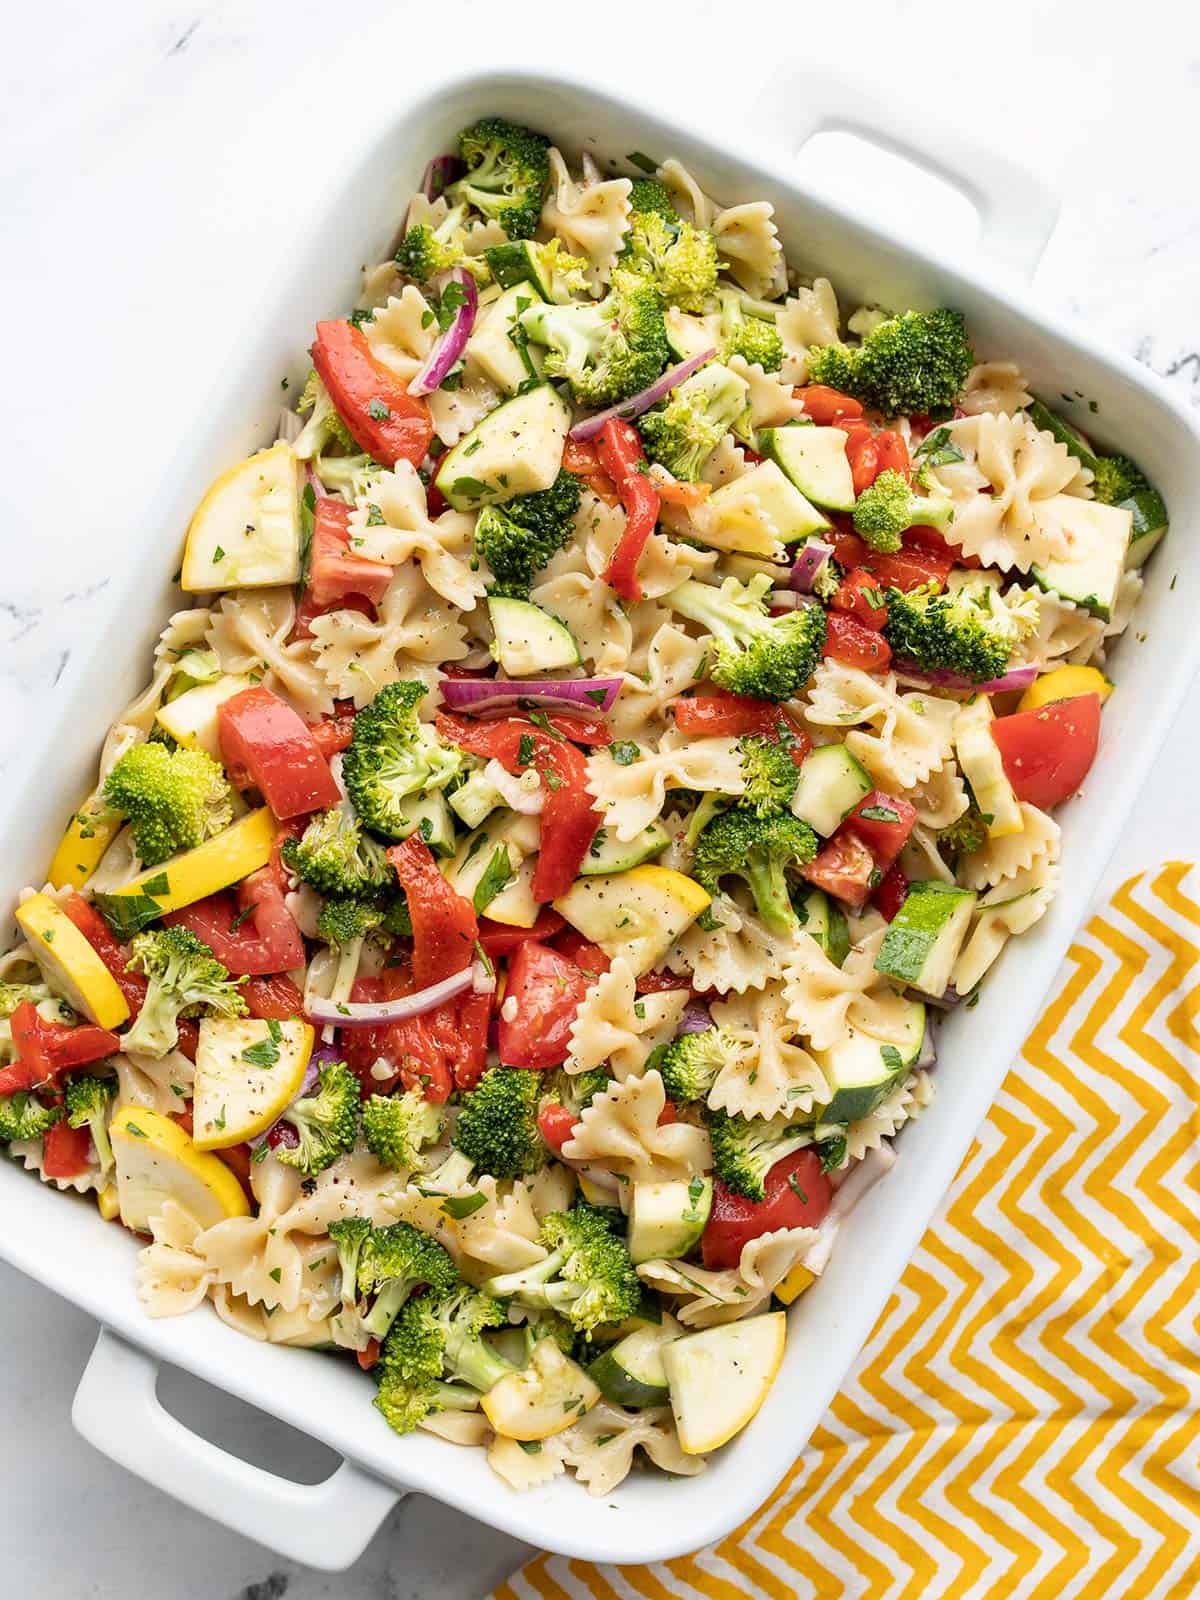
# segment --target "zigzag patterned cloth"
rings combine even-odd
[[[790,1473],[755,1515],[722,1542],[688,1557],[646,1567],[594,1566],[542,1554],[496,1592],[495,1600],[911,1600],[1180,1600],[1200,1594],[1200,1038],[1200,903],[1185,891],[1186,864],[1172,863],[1125,883],[1070,949],[1054,999],[1027,1042],[951,1191],[840,1394]]]

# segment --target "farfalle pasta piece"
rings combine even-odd
[[[150,1221],[153,1242],[139,1252],[136,1273],[136,1288],[139,1301],[148,1316],[155,1319],[187,1314],[204,1302],[214,1281],[211,1269],[192,1248],[200,1229],[195,1218],[175,1200],[164,1200],[161,1212]]]
[[[681,693],[699,680],[705,655],[704,644],[673,626],[663,626],[656,631],[649,646],[646,670],[642,673],[626,673],[624,685],[608,716],[609,728],[616,739],[645,740],[670,728],[668,709]]]
[[[206,637],[224,672],[235,674],[260,672],[264,683],[294,706],[301,716],[311,720],[332,713],[334,696],[317,662],[311,641],[292,639],[296,618],[296,607],[291,589],[236,590],[225,594],[213,609]]]
[[[674,1314],[689,1330],[735,1321],[759,1309],[803,1254],[817,1241],[817,1229],[795,1228],[763,1233],[743,1245],[737,1269],[709,1270],[683,1260],[659,1259],[638,1265],[638,1276],[653,1289],[680,1299]]]
[[[1093,659],[1103,640],[1105,628],[1103,621],[1077,605],[1053,593],[1039,594],[1038,621],[1037,628],[1017,645],[1011,663],[1012,667],[1033,665],[1044,671],[1062,660],[1084,663]],[[1022,597],[1026,592],[1014,586],[1003,592],[1006,599]]]
[[[588,759],[588,789],[603,817],[603,825],[624,843],[633,839],[662,812],[667,788],[687,788],[738,796],[745,790],[737,739],[729,737],[701,738],[676,745],[674,734],[667,734],[658,752],[641,751],[636,758],[620,764],[609,750],[599,750]]]
[[[350,550],[356,555],[395,566],[414,560],[432,590],[460,610],[469,611],[486,591],[486,577],[470,566],[474,551],[474,518],[452,510],[444,511],[435,521],[428,516],[425,488],[411,463],[401,459],[394,469],[372,477],[349,516]]]
[[[1047,507],[1078,478],[1079,465],[1069,451],[1048,432],[1040,432],[1024,412],[1012,416],[983,412],[944,425],[950,441],[963,455],[963,460],[933,467],[929,473],[935,485],[951,496],[955,505],[954,519],[945,533],[948,541],[989,566],[1028,572],[1032,565],[1043,566],[1068,554],[1066,533]]]
[[[749,422],[753,430],[782,426],[804,415],[803,400],[795,396],[791,383],[780,379],[776,374],[768,374],[760,363],[749,364],[741,355],[734,355],[728,362],[729,369],[737,374],[748,386]]]
[[[637,576],[643,595],[651,599],[660,598],[683,581],[710,572],[717,560],[715,552],[700,550],[690,545],[678,543],[655,531],[647,540],[637,565]],[[589,491],[585,491],[575,521],[576,533],[582,540],[587,567],[593,576],[600,577],[605,572],[626,525],[626,513],[620,505],[609,506]]]
[[[931,1103],[934,1096],[934,1083],[926,1072],[920,1071],[911,1074],[895,1087],[869,1115],[849,1124],[845,1132],[846,1149],[841,1166],[862,1159],[869,1151],[879,1149],[885,1139],[890,1139],[907,1123],[913,1120]]]
[[[717,209],[715,202],[703,191],[686,167],[675,158],[669,158],[657,170],[655,175],[667,190],[680,217],[701,229],[710,228]]]
[[[957,879],[968,888],[981,890],[1015,877],[1030,868],[1039,859],[1058,860],[1061,847],[1061,829],[1053,818],[1027,802],[1021,802],[1019,807],[1022,823],[1020,831],[987,840],[982,848],[961,857],[957,864]]]
[[[1045,914],[1057,890],[1059,875],[1058,863],[1041,857],[1027,870],[995,886],[979,901],[971,931],[954,967],[951,980],[958,994],[966,994],[977,984],[998,957],[1009,937],[1027,931]]]
[[[809,1112],[814,1104],[829,1098],[829,1087],[819,1065],[795,1039],[797,1028],[788,1015],[786,990],[780,982],[772,982],[744,995],[713,1003],[711,1011],[714,1022],[733,1037],[743,1049],[721,1067],[706,1100],[710,1107],[743,1116],[768,1118],[785,1113],[798,1116]]]
[[[463,1216],[451,1219],[461,1253],[460,1268],[471,1281],[482,1281],[495,1273],[518,1271],[543,1259],[547,1252],[538,1241],[539,1223],[529,1187],[519,1180],[503,1183],[485,1175],[458,1197],[479,1195],[481,1202]]]
[[[900,854],[899,864],[908,882],[933,879],[947,883],[955,883],[955,875],[939,851],[935,832],[925,823],[918,821],[914,826]]]
[[[769,201],[751,201],[721,210],[712,220],[711,229],[716,240],[718,258],[723,268],[754,298],[775,299],[786,287],[786,266],[774,219],[774,208]]]
[[[465,361],[458,384],[452,388],[438,388],[426,397],[436,434],[446,446],[454,446],[505,398],[472,358],[468,357]]]
[[[827,659],[818,667],[809,688],[804,716],[811,725],[844,730],[846,747],[862,763],[880,788],[892,792],[905,791],[923,783],[950,759],[953,747],[952,728],[959,704],[926,691],[897,693],[895,674],[872,675]]]
[[[783,973],[781,944],[745,902],[745,896],[736,900],[723,892],[714,897],[710,910],[717,927],[708,930],[693,922],[670,949],[665,962],[672,972],[691,975],[696,989],[738,994],[763,986]]]
[[[436,315],[416,285],[408,284],[397,295],[391,295],[375,309],[372,317],[363,324],[363,333],[373,356],[407,386],[426,359],[439,332]]]
[[[564,1065],[568,1074],[578,1074],[606,1064],[618,1083],[642,1071],[652,1050],[672,1039],[689,994],[681,989],[638,996],[636,978],[627,959],[618,956],[609,971],[600,975],[580,1003],[570,1035],[570,1052]]]
[[[938,830],[947,827],[968,809],[968,797],[956,762],[952,756],[922,782],[905,791],[904,798],[915,807],[918,822],[928,829]]]
[[[562,1146],[563,1159],[575,1165],[598,1164],[633,1182],[660,1182],[680,1180],[711,1168],[711,1149],[707,1130],[682,1121],[660,1126],[658,1120],[667,1101],[660,1073],[652,1070],[618,1083],[593,1099],[577,1120],[572,1137]]]
[[[669,1407],[628,1410],[602,1400],[568,1429],[555,1437],[578,1481],[584,1484],[592,1495],[599,1497],[612,1491],[630,1472],[635,1450],[640,1447],[659,1469],[677,1476],[693,1476],[706,1469],[704,1458],[685,1454],[679,1444],[672,1413]]]
[[[623,671],[628,663],[632,644],[632,628],[614,592],[608,584],[587,572],[575,571],[550,577],[535,585],[530,593],[532,601],[562,621],[570,630],[584,662],[599,675]]]
[[[179,1110],[184,1101],[191,1098],[194,1078],[194,1065],[183,1052],[175,1049],[158,1058],[138,1052],[121,1052],[110,1058],[116,1070],[118,1085],[117,1103],[147,1108],[168,1116]]]
[[[807,379],[808,371],[807,360],[810,347],[838,343],[840,323],[839,307],[833,286],[827,278],[817,277],[810,288],[799,287],[779,310],[776,321],[785,352],[780,375],[785,383],[803,384]]]
[[[968,415],[977,415],[988,412],[1011,416],[1019,412],[1031,402],[1033,396],[1026,390],[1024,377],[1016,363],[1009,361],[992,361],[975,365],[969,372],[958,402],[960,409]]]
[[[36,1173],[42,1181],[63,1192],[70,1190],[80,1194],[96,1192],[104,1188],[107,1181],[93,1152],[86,1167],[78,1173],[66,1177],[49,1175],[45,1169],[44,1140],[40,1137],[32,1140],[14,1140],[7,1147],[8,1154],[20,1162],[26,1170]]]
[[[237,1332],[260,1342],[307,1348],[321,1348],[333,1343],[333,1331],[328,1316],[313,1317],[305,1307],[298,1307],[295,1311],[271,1310],[260,1304],[254,1305],[232,1291],[225,1284],[215,1284],[210,1291],[211,1302],[218,1317]]]
[[[565,1470],[567,1446],[564,1435],[560,1433],[538,1442],[536,1451],[519,1441],[499,1435],[493,1435],[487,1446],[487,1463],[509,1487],[518,1492],[542,1486],[562,1474]]]
[[[828,1049],[844,1037],[851,1002],[866,993],[879,978],[873,967],[885,931],[880,928],[852,946],[841,967],[835,965],[812,936],[802,933],[795,938],[784,959],[784,991],[787,1015],[800,1033],[818,1050]]]
[[[315,619],[311,625],[314,657],[332,698],[351,698],[359,708],[367,704],[384,685],[402,677],[401,662],[404,657],[433,664],[461,660],[468,652],[467,631],[456,610],[431,591],[415,562],[398,568],[378,607],[376,620],[348,610],[333,611]]]
[[[572,177],[560,152],[552,146],[549,151],[550,173],[550,191],[542,210],[542,226],[559,238],[571,254],[583,257],[589,262],[593,288],[598,288],[609,281],[613,267],[629,225],[631,181],[625,177],[592,182],[576,182]]]

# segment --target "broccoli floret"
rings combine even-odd
[[[799,769],[793,759],[790,741],[773,741],[756,735],[743,737],[739,743],[742,776],[745,788],[741,803],[762,814],[785,808],[790,804],[798,784]]]
[[[294,453],[300,460],[309,460],[321,455],[329,445],[336,444],[353,453],[357,447],[317,372],[311,371],[297,404],[297,410],[302,415],[311,412],[305,425],[292,447]]]
[[[489,567],[495,580],[489,593],[527,599],[535,574],[568,542],[573,532],[573,519],[579,507],[581,491],[578,477],[564,471],[548,489],[514,499],[502,507],[489,505],[480,512],[475,529],[476,550]]]
[[[712,233],[677,219],[669,219],[657,212],[632,213],[616,269],[616,280],[628,284],[644,278],[655,285],[665,301],[687,312],[703,312],[716,287],[718,272],[716,241]]]
[[[587,1337],[601,1323],[622,1321],[636,1310],[641,1298],[641,1285],[624,1242],[616,1236],[605,1213],[579,1204],[569,1211],[552,1213],[543,1220],[539,1240],[550,1253],[534,1266],[491,1278],[483,1285],[486,1293],[527,1306],[557,1311]]]
[[[639,281],[612,291],[602,302],[564,305],[534,304],[522,312],[517,320],[530,338],[547,347],[544,369],[547,378],[566,378],[577,401],[590,406],[603,406],[621,401],[654,383],[670,360],[661,295],[653,284]]]
[[[485,1071],[475,1089],[465,1096],[452,1140],[456,1149],[470,1159],[479,1170],[500,1179],[517,1178],[537,1171],[547,1160],[547,1149],[539,1134],[537,1122],[540,1074],[523,1069],[498,1066]]]
[[[714,1026],[700,1031],[680,1035],[669,1044],[658,1065],[658,1069],[669,1097],[675,1102],[692,1102],[705,1100],[721,1068],[744,1055],[744,1047],[725,1029]]]
[[[39,1138],[64,1114],[61,1106],[43,1106],[31,1092],[20,1091],[0,1098],[0,1144]]]
[[[606,1067],[601,1066],[578,1074],[569,1074],[560,1069],[552,1074],[543,1074],[542,1101],[552,1100],[561,1104],[576,1116],[589,1106],[597,1095],[605,1092],[611,1085],[612,1079]]]
[[[779,371],[783,360],[783,343],[775,321],[769,318],[750,314],[746,309],[743,296],[732,290],[721,290],[719,295],[721,305],[719,358],[726,363],[733,355],[740,355],[750,364],[760,364],[766,372]]]
[[[426,1286],[433,1294],[444,1294],[456,1284],[458,1276],[448,1252],[430,1236],[402,1220],[385,1227],[373,1228],[363,1243],[358,1255],[357,1288],[360,1296],[374,1296],[374,1304],[362,1321],[368,1334],[383,1340],[411,1293],[420,1286]]]
[[[541,134],[498,118],[485,118],[462,131],[459,138],[460,153],[468,168],[466,175],[446,189],[449,202],[464,201],[488,218],[498,221],[510,239],[531,239],[538,226],[542,204],[549,184],[549,141]]]
[[[233,816],[230,787],[219,764],[204,752],[182,749],[169,751],[161,744],[149,741],[132,747],[115,763],[104,784],[103,795],[106,803],[130,821],[134,846],[141,861],[148,866],[156,865],[178,852],[193,847],[230,825]]]
[[[364,939],[383,924],[385,914],[382,907],[365,901],[347,898],[330,898],[325,901],[317,915],[316,931],[319,938],[332,945],[344,946]]]
[[[0,1021],[9,1018],[21,1003],[28,1001],[36,1005],[40,1001],[52,998],[50,989],[45,984],[34,984],[16,983],[0,981]]]
[[[493,1386],[517,1369],[488,1345],[482,1336],[487,1329],[502,1326],[506,1320],[504,1308],[496,1301],[461,1282],[444,1294],[426,1293],[406,1301],[383,1344],[375,1371],[380,1384],[375,1403],[391,1427],[401,1434],[411,1431],[422,1419],[442,1409],[472,1409]]]
[[[1097,457],[1093,469],[1094,478],[1093,489],[1096,499],[1107,505],[1118,505],[1133,495],[1150,487],[1149,481],[1135,462],[1124,456],[1114,455],[1105,457]]]
[[[769,1119],[748,1119],[740,1115],[714,1111],[708,1117],[715,1174],[729,1190],[753,1201],[762,1201],[765,1197],[765,1181],[768,1173],[777,1163],[813,1142],[811,1127],[794,1123],[782,1116]]]
[[[716,684],[736,694],[779,702],[791,698],[808,682],[821,656],[826,636],[825,612],[819,605],[804,606],[774,619],[768,615],[764,601],[772,582],[766,574],[755,574],[746,585],[730,577],[719,588],[690,579],[668,593],[663,603],[709,630],[717,645],[708,670]]]
[[[439,272],[446,271],[461,263],[466,264],[464,257],[465,223],[468,211],[468,205],[464,201],[449,208],[445,217],[433,228],[427,223],[418,223],[406,231],[395,254],[395,264],[402,273],[422,284]]]
[[[65,1107],[69,1124],[73,1129],[89,1128],[102,1173],[107,1173],[115,1162],[107,1129],[110,1108],[116,1092],[117,1082],[116,1077],[102,1077],[91,1075],[79,1075],[68,1081],[65,1092]]]
[[[300,840],[286,839],[281,848],[282,859],[289,869],[320,893],[328,896],[379,899],[395,886],[395,873],[387,859],[385,849],[364,832],[351,806],[344,804],[313,816]]]
[[[178,1018],[206,1011],[225,1017],[243,1016],[248,1010],[241,988],[245,978],[231,978],[228,970],[214,955],[211,948],[185,927],[177,926],[138,933],[132,940],[128,966],[149,978],[148,989],[137,1018],[124,1037],[124,1049],[162,1058],[178,1043]]]
[[[739,803],[717,817],[704,828],[696,843],[691,874],[709,893],[715,895],[724,876],[740,876],[748,883],[759,914],[766,926],[779,937],[791,934],[799,924],[788,893],[787,869],[809,863],[817,853],[818,839],[810,826],[784,810],[760,815],[753,808]]]
[[[373,1225],[368,1218],[361,1217],[348,1217],[335,1220],[328,1227],[328,1234],[334,1241],[337,1248],[342,1300],[348,1304],[357,1298],[358,1264],[363,1247],[373,1231]]]
[[[972,797],[966,811],[952,823],[937,831],[936,840],[939,852],[952,863],[961,855],[971,853],[982,848],[988,839],[987,826],[978,807]]]
[[[671,223],[679,221],[679,214],[666,187],[656,179],[644,177],[632,180],[629,201],[631,215],[656,215]]]
[[[359,1132],[360,1082],[344,1062],[326,1062],[320,1069],[315,1093],[294,1101],[284,1114],[284,1120],[299,1134],[298,1146],[277,1145],[274,1152],[278,1160],[310,1175],[322,1171],[353,1147]]]
[[[390,1098],[374,1094],[362,1105],[363,1129],[368,1148],[381,1164],[393,1170],[410,1170],[418,1166],[422,1149],[439,1141],[445,1125],[445,1116],[439,1107],[425,1098],[417,1087]]]
[[[413,830],[402,801],[411,794],[443,789],[457,774],[463,761],[459,752],[441,746],[432,729],[418,721],[417,705],[426,692],[424,684],[411,680],[387,684],[355,719],[352,741],[343,758],[342,777],[356,813],[366,827],[388,839],[401,839]]]
[[[744,380],[719,363],[711,363],[691,375],[672,392],[665,405],[644,414],[637,423],[648,459],[665,467],[677,480],[698,481],[705,463],[727,432],[734,428],[748,413],[748,387]]]
[[[954,591],[940,594],[929,584],[905,593],[891,588],[887,592],[888,619],[883,632],[895,655],[913,660],[924,670],[950,670],[976,682],[984,682],[1003,675],[1011,655],[1020,642],[1037,628],[1040,604],[1033,594],[1006,603],[986,584],[966,584]]]
[[[808,354],[808,382],[828,385],[849,394],[889,416],[932,413],[953,406],[975,361],[961,313],[945,309],[928,312],[909,311],[883,320],[856,348],[838,344],[812,347]]]
[[[955,519],[953,501],[947,496],[925,497],[914,494],[903,474],[896,469],[887,469],[879,474],[872,484],[857,498],[853,512],[854,528],[874,550],[890,553],[901,549],[903,531],[917,525],[945,531]]]

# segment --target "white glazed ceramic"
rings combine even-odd
[[[76,1394],[74,1421],[83,1435],[118,1462],[242,1533],[310,1565],[338,1570],[354,1561],[394,1502],[409,1489],[430,1494],[533,1544],[582,1558],[629,1563],[665,1559],[723,1536],[765,1498],[814,1429],[928,1223],[1027,1032],[1200,661],[1200,564],[1189,554],[1200,502],[1196,425],[1145,370],[1040,313],[1005,272],[940,263],[834,205],[796,184],[790,161],[807,138],[826,128],[854,130],[953,180],[981,209],[984,250],[1008,269],[1031,271],[1055,221],[1055,205],[1040,185],[998,157],[928,132],[928,123],[867,102],[845,86],[788,74],[769,99],[771,128],[756,146],[734,127],[717,129],[718,145],[683,122],[671,125],[589,84],[513,71],[447,79],[405,107],[348,169],[338,192],[297,222],[294,273],[212,403],[194,406],[195,432],[128,536],[128,562],[111,583],[111,621],[94,655],[66,673],[31,784],[9,801],[2,886],[7,903],[37,872],[92,775],[99,738],[113,716],[142,686],[156,632],[180,599],[169,580],[189,513],[214,474],[271,437],[283,372],[302,380],[304,334],[318,318],[354,302],[358,265],[384,256],[425,162],[474,117],[492,111],[540,126],[568,148],[678,156],[722,202],[770,197],[792,266],[830,275],[844,304],[953,305],[965,311],[979,352],[1012,357],[1047,397],[1078,391],[1099,406],[1078,412],[1081,424],[1136,457],[1162,489],[1173,515],[1168,554],[1152,562],[1135,637],[1122,643],[1100,756],[1082,794],[1065,810],[1063,887],[1047,918],[1008,949],[974,1010],[954,1015],[943,1028],[936,1103],[903,1137],[899,1165],[850,1217],[825,1277],[793,1308],[787,1356],[766,1406],[751,1426],[692,1481],[638,1473],[598,1500],[568,1478],[518,1496],[489,1471],[483,1456],[425,1435],[397,1439],[371,1407],[372,1386],[348,1361],[253,1343],[204,1312],[154,1323],[142,1314],[133,1289],[136,1240],[99,1220],[93,1203],[60,1195],[0,1161],[1,1252],[18,1267],[95,1315],[105,1326]],[[177,1364],[319,1438],[347,1458],[324,1485],[296,1485],[241,1461],[193,1434],[162,1410],[155,1393],[159,1361]]]

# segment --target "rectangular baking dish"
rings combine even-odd
[[[1151,565],[1136,634],[1121,646],[1100,756],[1083,793],[1065,810],[1063,887],[1047,918],[1008,949],[973,1011],[951,1017],[942,1033],[935,1105],[904,1136],[901,1162],[846,1222],[826,1275],[793,1309],[786,1362],[757,1420],[695,1480],[637,1474],[600,1500],[567,1479],[519,1496],[492,1474],[482,1455],[424,1435],[395,1438],[371,1407],[372,1387],[349,1363],[247,1341],[206,1312],[155,1323],[143,1316],[134,1293],[135,1240],[100,1221],[94,1207],[39,1186],[10,1162],[0,1162],[1,1252],[11,1263],[96,1316],[105,1326],[75,1399],[75,1425],[98,1448],[194,1507],[303,1562],[336,1570],[354,1561],[394,1502],[408,1490],[431,1494],[517,1537],[572,1557],[633,1563],[666,1559],[719,1538],[757,1507],[795,1459],[848,1369],[939,1202],[1035,1016],[1200,661],[1200,565],[1190,552],[1200,498],[1196,425],[1154,377],[1038,310],[1004,273],[936,261],[797,184],[790,163],[804,139],[823,128],[855,129],[952,177],[979,203],[991,253],[1030,268],[1054,221],[1047,197],[1003,162],[955,144],[953,162],[901,118],[824,81],[791,82],[771,100],[778,127],[755,149],[742,132],[722,131],[719,147],[684,121],[670,124],[589,83],[517,71],[449,77],[398,111],[348,168],[338,192],[298,224],[293,274],[208,405],[195,407],[189,445],[127,535],[128,567],[112,581],[110,619],[91,656],[75,663],[59,688],[30,782],[8,800],[3,859],[3,904],[47,862],[64,818],[89,784],[102,731],[144,682],[153,639],[178,598],[169,581],[188,514],[215,473],[273,436],[281,373],[303,379],[302,345],[315,320],[354,303],[358,265],[384,256],[425,162],[474,117],[493,111],[542,127],[567,148],[677,156],[720,201],[772,198],[791,265],[832,278],[843,304],[952,305],[965,311],[980,353],[1015,358],[1036,390],[1080,392],[1099,407],[1080,421],[1137,458],[1162,489],[1173,515],[1170,541]],[[298,1486],[236,1459],[185,1429],[161,1408],[154,1393],[160,1360],[181,1366],[325,1442],[346,1459],[324,1485]]]

